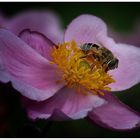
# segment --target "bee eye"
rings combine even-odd
[[[115,66],[117,69],[118,65],[119,61],[120,60],[116,59],[116,64]]]
[[[115,61],[110,61],[108,64],[109,67],[114,67],[116,63]]]
[[[120,61],[116,58],[115,57],[114,61],[116,64]]]
[[[118,59],[115,59],[111,61],[108,63],[108,65],[110,69],[114,69],[118,67],[118,61],[119,63]]]

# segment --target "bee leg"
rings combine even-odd
[[[93,54],[88,54],[80,57],[81,58],[85,58]]]
[[[109,70],[109,68],[107,66],[105,69],[105,72],[108,72]]]
[[[86,55],[81,57],[79,58],[86,58],[88,56]]]
[[[95,66],[95,64],[93,62],[91,65],[91,71],[93,71]]]
[[[108,68],[107,62],[103,62],[105,63],[102,63],[102,65],[105,69],[105,72],[108,72],[109,70],[109,66]]]
[[[93,59],[97,59],[95,60],[100,61],[100,57],[98,55],[94,54],[91,55],[95,58]]]

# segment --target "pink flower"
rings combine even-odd
[[[138,127],[140,124],[140,115],[122,103],[115,97],[110,92],[109,90],[114,91],[119,91],[127,89],[140,82],[140,49],[134,46],[119,43],[115,43],[112,38],[108,38],[106,24],[98,17],[86,14],[79,16],[71,22],[64,33],[56,15],[49,12],[38,12],[35,11],[31,12],[27,12],[17,16],[11,20],[7,21],[1,26],[7,29],[0,29],[0,80],[5,83],[11,81],[14,88],[21,92],[24,97],[23,102],[24,106],[28,112],[28,116],[33,119],[41,118],[46,119],[50,118],[55,120],[78,119],[86,117],[104,127],[119,130],[126,130]],[[104,73],[103,68],[97,67],[97,71],[92,71],[86,66],[87,62],[81,65],[81,58],[79,57],[82,53],[78,46],[84,43],[90,43],[99,44],[111,50],[115,57],[119,59],[119,64],[117,68]]]

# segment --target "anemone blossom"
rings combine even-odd
[[[78,119],[87,117],[94,122],[98,123],[101,126],[117,130],[126,130],[138,127],[140,124],[140,115],[122,103],[115,97],[112,95],[111,91],[121,91],[127,89],[140,82],[140,49],[134,46],[119,43],[115,43],[113,39],[108,37],[106,24],[99,18],[95,16],[86,14],[81,15],[73,20],[68,26],[64,33],[61,27],[61,23],[56,15],[49,12],[41,12],[31,11],[33,12],[28,12],[18,15],[10,20],[5,20],[1,26],[0,33],[0,80],[5,83],[10,81],[15,89],[19,91],[23,95],[22,102],[27,111],[29,117],[33,119],[41,118],[42,119],[64,120],[71,119]],[[96,61],[93,71],[81,57],[84,55],[80,47],[83,43],[88,43],[99,44],[110,50],[119,61],[118,68],[112,70],[106,71],[99,61]]]

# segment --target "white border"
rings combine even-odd
[[[110,0],[0,0],[0,2],[140,2],[140,0],[132,0],[134,1],[130,0],[112,0],[114,1]]]
[[[35,140],[39,140],[43,139],[48,140],[85,140],[89,139],[94,140],[125,140],[123,139],[128,140],[133,140],[134,138],[12,138],[12,140],[18,140],[16,139],[27,140],[32,140],[30,139]],[[1,140],[11,140],[11,138],[1,138]],[[138,139],[139,140],[140,138],[136,138],[134,139]]]
[[[27,140],[32,140],[30,139],[35,140],[39,140],[43,139],[48,140],[85,140],[89,139],[94,140],[125,140],[123,139],[127,140],[131,140],[136,139],[140,140],[140,138],[12,138],[12,140],[18,140],[16,139]],[[1,140],[11,140],[11,138],[1,138]]]

